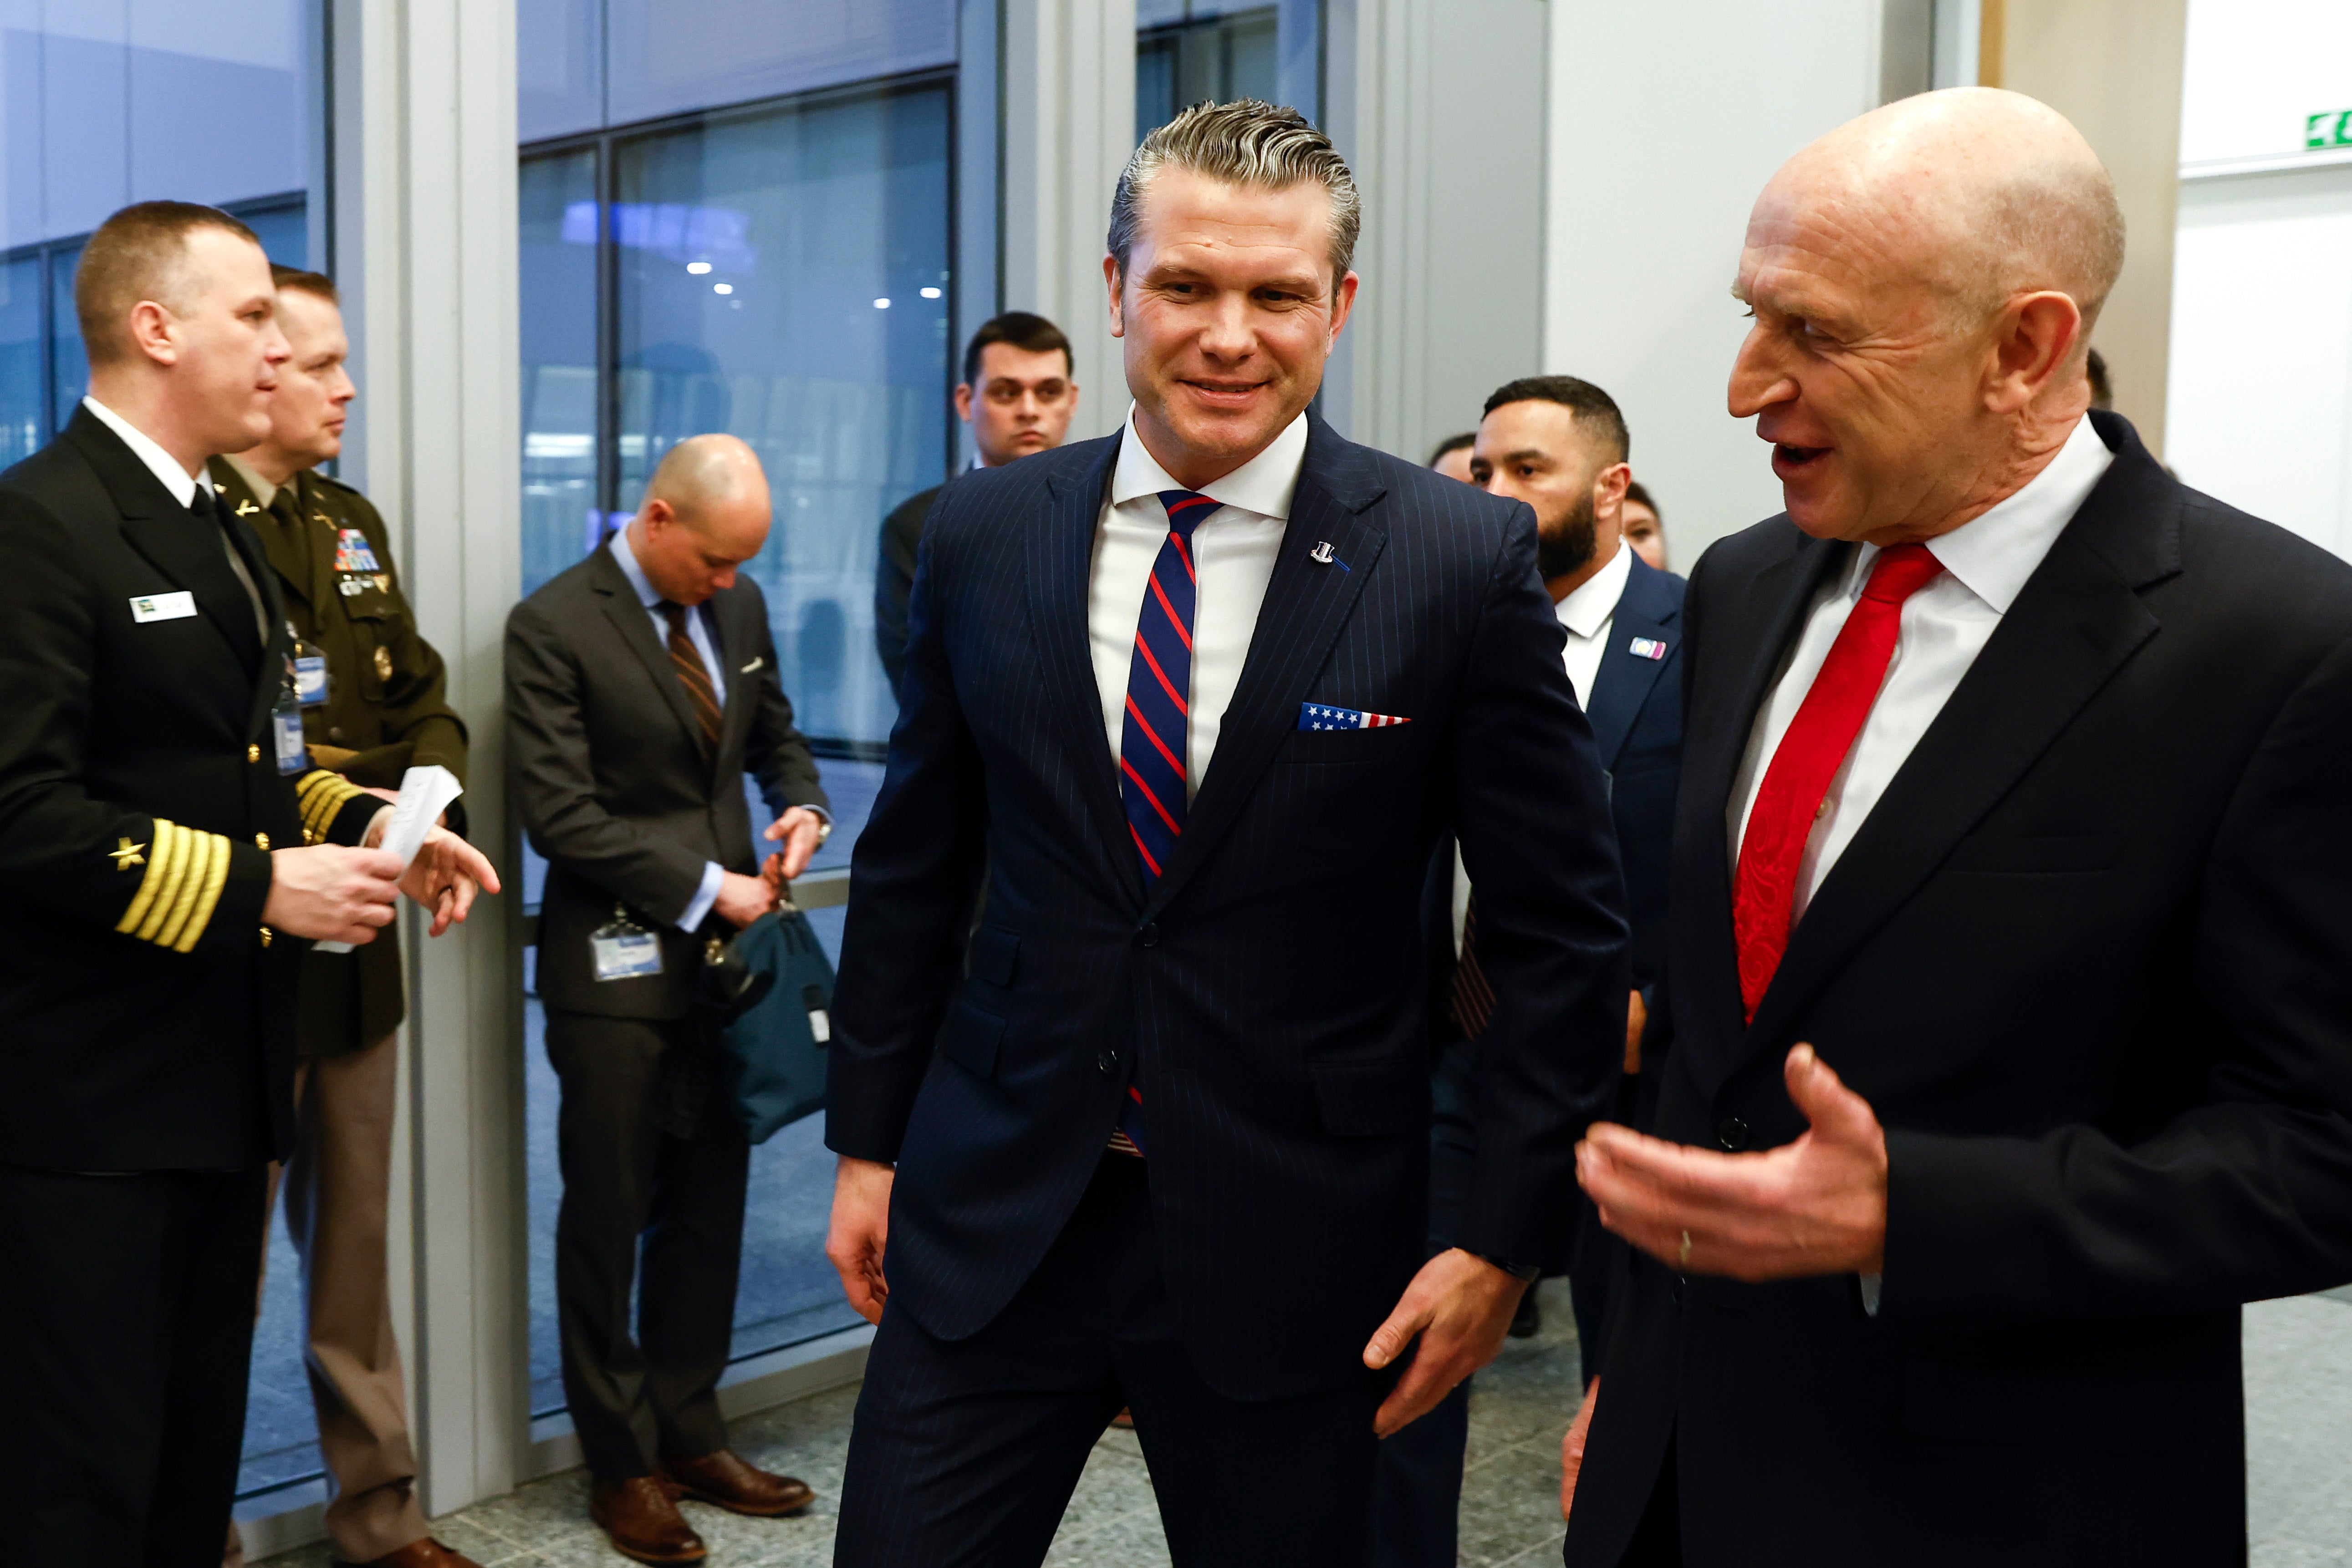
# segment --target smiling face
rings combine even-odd
[[[1331,204],[1320,184],[1305,183],[1272,191],[1224,183],[1171,165],[1156,174],[1142,202],[1142,217],[1123,276],[1114,259],[1106,258],[1113,334],[1123,339],[1126,374],[1144,443],[1171,476],[1192,489],[1213,482],[1255,457],[1309,405],[1352,303],[1359,279],[1351,271],[1335,283],[1331,274]]]

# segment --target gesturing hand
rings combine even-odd
[[[1752,1282],[1847,1273],[1877,1274],[1883,1267],[1887,1206],[1887,1154],[1884,1131],[1867,1102],[1845,1087],[1807,1044],[1790,1050],[1784,1073],[1789,1093],[1811,1127],[1792,1143],[1761,1153],[1726,1154],[1649,1138],[1615,1124],[1595,1124],[1577,1151],[1579,1179],[1607,1228],[1685,1274],[1714,1274]]]
[[[494,868],[474,846],[440,826],[428,830],[421,848],[399,884],[413,900],[433,914],[428,935],[438,938],[452,924],[465,921],[478,890],[497,894],[502,887]]]
[[[894,1169],[890,1164],[845,1156],[839,1160],[825,1253],[841,1278],[849,1305],[869,1322],[878,1323],[889,1291],[883,1269]]]
[[[779,885],[797,879],[805,868],[823,838],[823,822],[817,814],[804,807],[790,807],[772,822],[762,834],[767,840],[782,844],[781,852],[770,856],[762,871],[771,874]]]
[[[1377,1371],[1391,1364],[1419,1336],[1413,1357],[1375,1415],[1375,1434],[1387,1437],[1433,1408],[1454,1386],[1494,1358],[1500,1348],[1526,1283],[1465,1250],[1454,1247],[1429,1259],[1415,1275],[1387,1320],[1374,1331],[1363,1352],[1364,1364]]]

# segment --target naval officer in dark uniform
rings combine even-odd
[[[91,363],[90,393],[57,440],[0,478],[0,1016],[7,1018],[6,1092],[0,1095],[0,1507],[12,1568],[201,1563],[218,1551],[238,1467],[268,1162],[291,1151],[295,984],[309,941],[369,942],[391,920],[400,889],[434,910],[437,935],[498,878],[463,840],[436,829],[409,869],[376,847],[384,804],[303,756],[281,607],[261,544],[202,479],[207,456],[248,447],[268,431],[268,401],[287,354],[266,258],[249,229],[215,209],[149,202],[119,212],[92,236],[79,264],[75,300]]]
[[[371,1568],[478,1568],[470,1560],[434,1542],[414,1489],[416,1468],[387,1276],[387,1230],[403,971],[395,927],[348,954],[312,950],[302,966],[295,1047],[296,1145],[281,1176],[290,1233],[302,1263],[308,1374],[331,1492],[323,1524],[341,1561]],[[279,323],[292,350],[269,402],[270,435],[244,453],[212,458],[207,470],[225,505],[254,529],[267,554],[297,649],[298,693],[309,757],[356,784],[395,790],[409,765],[438,764],[465,778],[467,728],[446,702],[444,662],[419,633],[396,576],[388,532],[374,507],[356,490],[316,470],[337,455],[354,386],[344,367],[349,347],[333,282],[319,273],[275,267]],[[231,1521],[227,1568],[243,1563],[242,1544]],[[462,800],[450,806],[449,826],[463,833]]]

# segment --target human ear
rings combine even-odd
[[[1996,412],[2011,413],[2023,409],[2046,391],[2071,357],[2083,331],[2082,312],[2074,299],[2061,291],[2044,290],[2012,300],[2004,309],[1997,323],[1991,385],[1988,393],[1988,405]]]

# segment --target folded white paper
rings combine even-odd
[[[398,856],[404,874],[416,857],[427,834],[451,803],[462,795],[462,785],[446,768],[435,764],[406,769],[393,815],[378,847]],[[341,954],[353,951],[352,944],[337,942],[316,942],[314,951]]]

